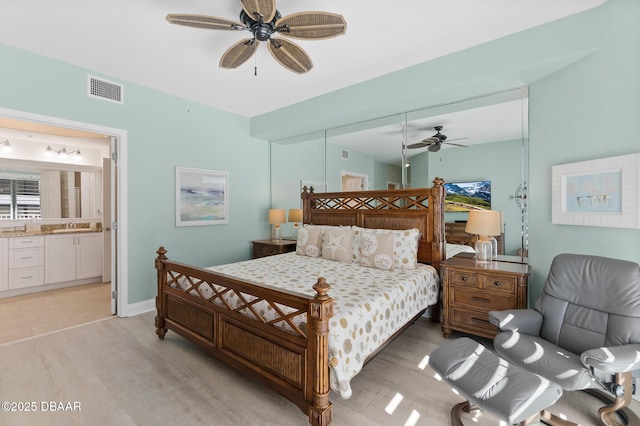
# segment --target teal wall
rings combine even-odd
[[[530,260],[533,265],[533,279],[535,286],[530,296],[536,297],[554,255],[565,252],[601,255],[640,262],[640,230],[558,225],[551,224],[551,166],[640,152],[640,19],[640,2],[632,0],[610,0],[596,12],[587,14],[598,20],[590,30],[600,34],[601,49],[579,62],[530,86],[530,189],[529,220]],[[577,36],[585,31],[566,35]],[[559,21],[553,28],[562,26]]]
[[[387,189],[387,182],[393,182],[399,184],[402,188],[402,170],[400,166],[394,165],[389,164],[378,161],[374,161],[374,177],[372,189]]]
[[[203,266],[250,258],[250,240],[270,234],[266,221],[269,198],[268,142],[249,138],[249,119],[133,84],[124,82],[124,105],[86,97],[87,74],[101,76],[97,73],[6,46],[0,44],[0,107],[120,129],[127,130],[127,198],[123,203],[128,215],[128,304],[151,299],[156,295],[155,273],[153,261],[158,246],[163,245],[169,250],[169,257]],[[222,170],[229,172],[229,225],[175,227],[175,166]]]

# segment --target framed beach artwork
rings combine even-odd
[[[627,228],[640,228],[640,174],[640,153],[554,166],[552,168],[552,223],[559,224]]]
[[[190,226],[228,224],[228,172],[192,168],[176,167],[176,226]]]

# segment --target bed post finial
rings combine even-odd
[[[155,261],[155,267],[157,270],[157,285],[158,289],[156,299],[156,306],[157,314],[155,318],[156,333],[160,339],[164,339],[167,329],[165,326],[164,317],[163,300],[162,293],[163,287],[166,283],[166,274],[164,261],[169,260],[166,256],[167,251],[164,246],[160,246],[156,253],[158,255]]]
[[[313,288],[317,293],[310,302],[309,321],[309,343],[313,346],[309,353],[315,355],[312,361],[313,381],[313,395],[312,404],[309,408],[309,421],[312,426],[329,426],[332,420],[332,404],[329,400],[329,358],[328,343],[329,321],[333,314],[333,300],[327,294],[331,287],[324,278],[320,276]]]
[[[435,187],[436,186],[442,186],[444,184],[444,180],[443,179],[439,177],[435,177],[433,181]]]

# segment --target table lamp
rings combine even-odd
[[[297,236],[299,227],[299,222],[300,224],[303,220],[303,210],[301,209],[289,209],[288,218],[288,222],[293,222],[293,239],[297,240]]]
[[[475,259],[477,263],[490,263],[495,257],[493,248],[498,246],[493,237],[501,234],[501,215],[500,211],[486,210],[469,210],[468,220],[465,229],[467,233],[478,235],[475,245],[476,254]]]
[[[282,240],[282,231],[280,225],[286,222],[286,218],[285,209],[270,209],[268,218],[270,224],[274,225],[272,231],[272,240]]]

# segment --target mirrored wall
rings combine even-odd
[[[303,185],[313,186],[316,191],[344,191],[349,190],[429,187],[436,176],[451,184],[449,190],[473,191],[474,186],[483,185],[485,201],[492,210],[502,211],[504,220],[505,255],[515,255],[519,248],[527,248],[526,184],[528,173],[528,90],[525,88],[486,96],[352,124],[315,133],[271,142],[271,177],[272,207],[289,209],[301,207],[299,194]],[[445,213],[445,222],[464,222],[468,214],[463,207]]]

